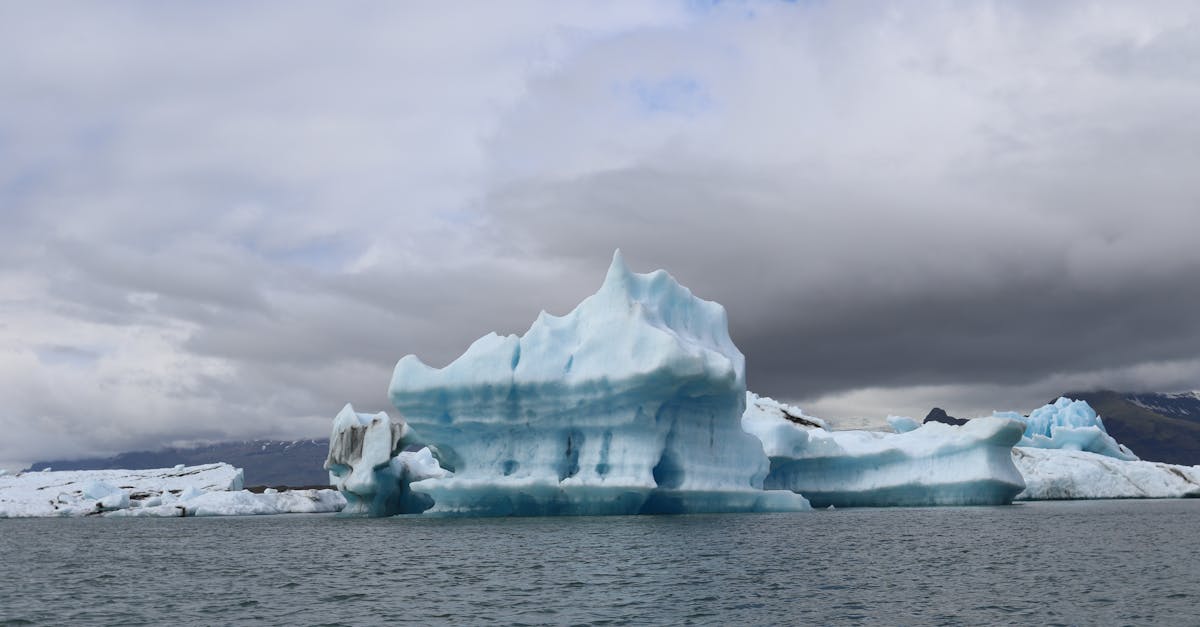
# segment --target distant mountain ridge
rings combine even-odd
[[[1129,394],[1125,396],[1126,400],[1155,413],[1169,417],[1195,421],[1200,421],[1200,391],[1192,391],[1188,392],[1163,394]]]
[[[175,447],[154,451],[139,451],[122,453],[111,457],[70,460],[39,461],[33,464],[29,470],[36,471],[49,467],[55,470],[143,469],[172,467],[177,464],[194,465],[216,462],[226,462],[244,470],[244,482],[246,486],[264,485],[271,486],[308,486],[327,485],[330,477],[323,467],[328,450],[328,439],[308,439],[291,441],[269,440],[253,440],[217,443],[192,447]]]

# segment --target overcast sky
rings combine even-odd
[[[331,417],[349,400],[361,411],[384,410],[391,367],[407,352],[443,366],[481,334],[523,332],[542,308],[560,315],[599,286],[614,248],[621,247],[634,271],[665,268],[700,296],[724,303],[753,388],[833,419],[925,414],[935,404],[964,417],[1002,409],[1029,410],[1072,388],[1180,390],[1200,387],[1200,8],[1193,2],[549,3],[435,3],[6,3],[0,6],[0,467],[16,468],[35,459],[104,454],[204,439],[326,436]]]

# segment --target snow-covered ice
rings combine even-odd
[[[282,492],[272,495],[251,493],[243,489],[243,471],[228,464],[215,463],[195,466],[177,466],[170,469],[58,471],[18,473],[0,476],[0,517],[43,517],[96,515],[121,516],[245,515],[249,514],[339,511],[345,504],[345,499],[335,490],[306,490]]]
[[[427,443],[451,475],[414,481],[411,488],[434,499],[433,513],[490,515],[613,514],[807,509],[808,503],[796,493],[761,489],[770,466],[759,442],[740,428],[745,402],[744,359],[729,337],[725,310],[718,303],[700,300],[663,270],[640,275],[627,270],[618,250],[600,290],[562,318],[542,313],[523,336],[489,334],[474,342],[459,359],[441,369],[429,367],[412,354],[398,361],[390,387],[391,400],[412,429],[414,441]]]
[[[1001,504],[1010,502],[1025,486],[1012,460],[1011,450],[1023,432],[1023,423],[995,418],[978,419],[960,427],[933,422],[901,433],[869,431],[831,431],[784,416],[803,416],[801,411],[769,400],[769,404],[752,404],[743,417],[743,428],[760,439],[772,465],[764,484],[766,488],[787,489],[803,494],[815,506],[896,506]],[[912,426],[901,420],[901,427]]]
[[[1184,466],[1145,461],[1116,459],[1110,456],[1084,451],[1022,447],[1013,449],[1013,458],[1026,483],[1026,488],[1016,499],[1025,500],[1200,497],[1200,466]]]
[[[130,506],[165,494],[179,494],[189,489],[204,491],[242,490],[243,484],[242,471],[223,462],[182,468],[141,470],[107,470],[28,472],[0,477],[0,517],[53,516],[87,515]]]
[[[773,430],[781,427],[786,423],[792,423],[805,427],[830,430],[829,423],[821,418],[805,414],[800,408],[748,391],[746,395],[746,407],[742,419],[742,426],[744,430],[755,435],[762,441],[763,437],[758,435],[754,430],[759,429]]]
[[[346,506],[346,500],[336,489],[305,489],[257,493],[244,490],[191,493],[174,497],[168,494],[157,503],[113,511],[106,516],[159,517],[267,515],[297,513],[324,513],[337,512]]]
[[[1018,446],[1051,449],[1060,449],[1091,452],[1123,460],[1138,460],[1137,455],[1108,435],[1102,420],[1087,402],[1060,397],[1057,401],[1034,410],[1028,417],[1016,412],[994,412],[995,417],[1019,420],[1026,424],[1026,430]]]

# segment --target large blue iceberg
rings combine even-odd
[[[764,491],[769,464],[760,441],[740,428],[746,395],[744,357],[729,338],[726,312],[720,304],[699,299],[664,271],[636,275],[627,269],[618,250],[600,290],[561,318],[542,312],[524,336],[488,334],[472,344],[462,356],[442,369],[432,368],[411,354],[398,361],[390,386],[390,399],[412,429],[412,441],[427,444],[448,474],[412,482],[409,489],[432,499],[430,513],[480,515],[567,515],[807,510],[807,500],[788,490]]]

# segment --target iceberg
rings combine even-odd
[[[1102,420],[1086,401],[1060,397],[1057,401],[1034,410],[1028,417],[1016,412],[993,412],[993,416],[1021,421],[1027,426],[1018,446],[1030,448],[1059,449],[1090,452],[1126,461],[1135,461],[1139,459],[1130,449],[1120,444],[1107,433]]]
[[[1185,466],[1136,460],[1123,460],[1097,453],[1064,449],[1018,447],[1013,450],[1013,458],[1026,483],[1026,489],[1017,496],[1017,500],[1039,500],[1200,497],[1200,466]]]
[[[279,492],[272,494],[255,494],[243,489],[242,470],[225,463],[203,465],[144,470],[47,471],[0,475],[0,518],[92,516],[187,516],[335,512],[345,506],[345,499],[335,490],[302,490]]]
[[[378,516],[423,512],[432,506],[432,501],[428,496],[410,491],[410,484],[416,480],[445,477],[451,474],[440,467],[428,448],[422,447],[415,451],[402,450],[411,443],[412,431],[401,418],[394,422],[384,411],[374,415],[355,412],[351,404],[347,404],[335,418],[329,445],[329,452],[324,468],[330,472],[330,481],[348,502],[341,513]]]
[[[426,443],[447,474],[411,481],[410,490],[433,499],[432,514],[483,515],[565,515],[808,510],[807,500],[789,490],[763,491],[770,464],[759,441],[740,428],[746,401],[744,357],[730,339],[724,307],[698,298],[663,270],[639,275],[628,270],[617,250],[600,290],[561,318],[542,312],[523,336],[486,334],[445,368],[432,368],[410,354],[397,362],[389,390],[390,399],[411,428],[413,441]]]
[[[807,424],[784,416],[804,416],[798,409],[785,407],[774,401],[758,399],[743,416],[743,429],[759,438],[770,461],[770,470],[763,484],[766,489],[787,489],[803,494],[814,507],[962,505],[1009,504],[1026,486],[1012,459],[1012,448],[1020,439],[1025,425],[1018,421],[995,418],[976,419],[961,427],[932,422],[898,433],[863,431],[830,431],[816,423]],[[895,421],[898,431],[916,425],[910,418]]]

